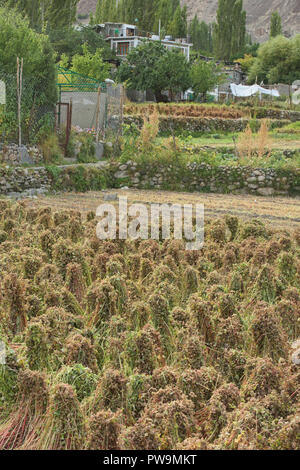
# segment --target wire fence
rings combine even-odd
[[[61,129],[66,127],[68,122],[68,107],[64,105],[72,106],[72,114],[71,119],[72,127],[81,131],[85,131],[94,134],[97,140],[108,140],[113,142],[119,139],[122,131],[124,96],[124,90],[122,85],[108,84],[104,87],[98,83],[98,89],[76,89],[65,91],[60,91],[60,100],[57,106],[58,126]]]
[[[20,107],[20,119],[21,141],[23,144],[36,143],[39,139],[43,132],[47,132],[51,129],[54,129],[55,119],[55,104],[57,96],[57,91],[55,86],[49,87],[49,82],[41,79],[23,76],[21,84]],[[17,75],[4,73],[0,71],[0,141],[3,143],[19,143],[18,91]]]
[[[106,105],[105,109],[103,113],[105,117],[104,126],[104,133],[106,139],[114,140],[118,140],[121,134],[122,130],[123,119],[124,97],[124,87],[120,84],[115,86],[111,85],[107,87],[106,100]]]
[[[71,131],[72,127],[94,134],[97,140],[103,140],[108,139],[112,141],[118,140],[122,130],[124,95],[123,85],[101,83],[96,80],[58,67],[57,82],[49,86],[49,81],[23,75],[21,82],[21,92],[19,101],[18,92],[17,74],[8,74],[0,71],[0,144],[19,143],[29,145],[38,143],[47,133],[56,131],[61,135]]]

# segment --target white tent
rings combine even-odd
[[[266,89],[258,85],[247,86],[241,85],[232,84],[230,85],[233,96],[242,97],[250,97],[256,95],[258,92],[260,96],[263,94],[269,95],[275,97],[279,97],[280,95],[278,91],[279,90],[272,90]]]

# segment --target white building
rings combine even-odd
[[[106,41],[110,43],[111,49],[115,51],[116,55],[121,59],[127,56],[131,49],[136,48],[143,40],[147,39],[153,41],[158,41],[160,40],[159,36],[139,31],[137,26],[121,23],[107,23],[96,25],[95,27],[98,33],[103,35]],[[185,39],[179,39],[173,40],[171,36],[167,36],[161,41],[164,46],[170,50],[174,49],[179,50],[185,55],[188,61],[190,60],[190,50],[193,44],[187,43]]]

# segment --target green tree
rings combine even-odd
[[[189,88],[191,84],[189,72],[190,65],[187,61],[185,57],[181,52],[174,50],[167,50],[165,54],[161,58],[158,63],[157,69],[159,74],[164,78],[165,82],[165,89],[168,90],[171,101],[173,101],[176,95],[177,94],[185,91]]]
[[[118,72],[118,79],[123,82],[127,82],[128,88],[144,91],[149,89],[153,91],[157,102],[165,100],[162,94],[163,90],[169,90],[172,95],[180,91],[185,91],[189,86],[189,72],[188,74],[189,65],[183,55],[176,52],[169,51],[164,47],[160,41],[145,41],[135,49],[131,50],[126,60],[120,66]]]
[[[100,12],[100,13],[99,20],[96,15],[96,21],[97,23],[110,22],[114,21],[114,17],[116,12],[116,0],[100,0],[98,6],[97,4],[97,9],[96,14],[97,16],[97,11]]]
[[[49,29],[69,28],[76,22],[77,7],[79,0],[51,0],[48,2],[44,0],[45,14],[45,21],[47,22]]]
[[[102,82],[109,77],[110,71],[110,66],[103,61],[103,53],[101,49],[97,49],[94,54],[90,52],[87,44],[82,45],[83,54],[77,54],[73,56],[71,70],[75,72],[89,77],[94,78]]]
[[[192,42],[194,51],[199,51],[205,54],[210,54],[213,52],[212,35],[212,26],[207,24],[203,21],[200,23],[196,14],[189,26],[188,31],[190,37],[190,41]]]
[[[196,96],[202,95],[203,100],[205,101],[207,93],[218,85],[222,83],[225,77],[221,72],[221,68],[213,62],[198,61],[193,64],[191,68],[191,82],[193,90]]]
[[[236,62],[237,62],[241,65],[243,72],[248,73],[250,73],[249,72],[255,61],[255,58],[250,54],[245,54],[243,58],[239,58]]]
[[[56,72],[54,56],[54,52],[48,37],[46,35],[38,33],[29,27],[29,20],[14,10],[10,10],[6,8],[0,8],[0,79],[7,83],[7,95],[8,95],[6,112],[14,115],[16,121],[16,112],[17,108],[16,101],[16,57],[23,58],[24,63],[23,76],[23,85],[22,118],[24,127],[23,133],[29,141],[32,136],[36,137],[41,126],[43,125],[42,118],[45,114],[46,110],[53,110],[57,101]],[[26,125],[30,121],[30,126]],[[18,128],[14,127],[14,132]]]
[[[159,0],[154,16],[153,30],[157,33],[158,33],[159,29],[159,20],[161,23],[161,29],[166,35],[169,31],[170,24],[173,18],[174,13],[172,9],[173,5],[171,0]]]
[[[3,0],[1,3],[9,8],[16,8],[19,12],[28,17],[30,26],[40,32],[47,26],[50,29],[71,27],[76,20],[77,6],[79,0]]]
[[[151,0],[153,1],[145,0],[125,0],[126,8],[126,22],[137,24],[140,30],[147,32],[151,32],[153,28],[154,19],[155,15],[155,7],[156,9],[158,4],[157,0]]]
[[[9,8],[16,9],[20,13],[27,17],[29,21],[30,27],[39,30],[41,29],[41,19],[40,0],[3,0],[0,5]]]
[[[103,0],[98,0],[96,8],[95,19],[95,23],[97,24],[101,24],[103,21]]]
[[[182,38],[186,37],[187,33],[187,10],[186,5],[182,10],[179,4],[176,10],[174,16],[173,20],[170,25],[169,30],[173,37],[176,38]]]
[[[180,0],[98,0],[94,22],[101,23],[111,21],[119,21],[137,25],[141,31],[148,32],[154,31],[158,34],[159,24],[160,20],[162,29],[166,33],[171,34],[171,23],[174,35],[185,37],[187,27],[186,14],[186,7],[180,8]]]
[[[126,0],[119,0],[117,6],[117,15],[118,21],[124,22],[125,20],[126,22]]]
[[[243,9],[243,0],[218,0],[217,21],[214,28],[214,44],[215,54],[218,59],[226,60],[238,56],[245,46],[246,28],[246,13]]]
[[[276,11],[272,13],[271,18],[270,34],[270,38],[272,38],[278,36],[282,34],[282,22],[281,17],[277,11]]]
[[[45,80],[49,85],[49,90],[55,95],[55,72],[54,52],[51,46],[49,39],[46,35],[37,33],[29,27],[29,22],[27,18],[24,18],[13,10],[9,10],[5,8],[0,8],[0,69],[6,73],[16,74],[16,57],[24,58],[24,76],[31,77],[37,80]]]
[[[88,43],[90,52],[95,53],[97,49],[102,49],[104,59],[109,59],[114,57],[114,54],[110,47],[103,37],[96,32],[91,26],[86,26],[80,30],[70,29],[49,30],[49,37],[57,56],[58,62],[63,54],[67,56],[69,64],[71,63],[71,59],[75,54],[80,55],[84,54],[82,48],[83,44]]]
[[[283,83],[292,84],[293,81],[299,79],[300,61],[300,35],[297,35],[292,38],[288,39],[282,36],[278,36],[261,45],[258,51],[258,55],[250,70],[249,77],[249,82],[253,84],[256,80],[259,82],[263,80],[266,83],[272,84],[277,83]]]

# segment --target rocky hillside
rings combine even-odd
[[[87,14],[89,15],[92,11],[93,14],[96,10],[97,0],[80,0],[78,6],[78,14],[84,15]]]
[[[247,12],[248,28],[255,40],[262,41],[267,40],[269,32],[270,20],[272,12],[277,10],[282,15],[284,31],[288,36],[298,32],[300,33],[300,0],[244,0],[244,6]],[[188,5],[189,17],[193,17],[196,13],[200,19],[209,22],[213,21],[215,17],[218,1],[219,0],[182,0],[182,3]]]
[[[291,35],[300,32],[300,0],[244,0],[244,6],[247,12],[248,24],[248,29],[251,33],[254,39],[261,42],[267,39],[269,31],[271,13],[277,9],[281,15],[283,20],[284,30],[287,35]],[[215,18],[217,8],[218,0],[181,0],[183,5],[187,3],[189,18],[192,18],[196,13],[200,19],[211,23]],[[78,9],[80,13],[89,13],[95,11],[97,0],[80,0]]]

